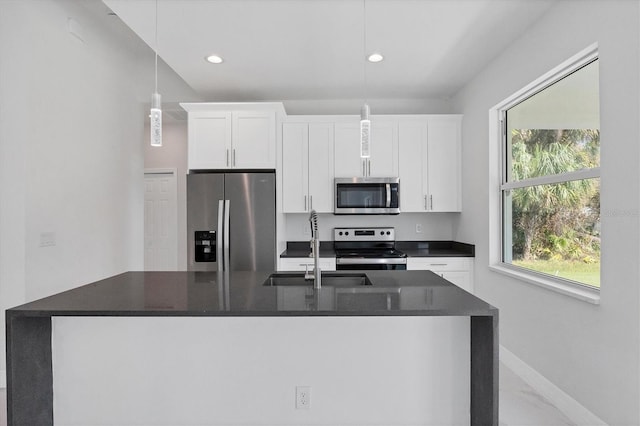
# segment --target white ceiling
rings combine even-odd
[[[366,99],[446,99],[452,96],[517,38],[557,0],[365,0],[285,0],[158,0],[158,52],[162,59],[205,100],[216,101],[307,100],[352,99],[365,97],[365,66],[366,70]],[[106,5],[151,47],[155,47],[155,0],[103,0]],[[364,61],[364,11],[366,5],[366,52],[380,51],[386,59],[377,65]],[[220,54],[225,60],[221,65],[208,64],[203,58],[212,53]]]

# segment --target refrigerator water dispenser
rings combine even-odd
[[[194,231],[195,257],[195,262],[216,262],[216,231],[210,230],[205,231]]]

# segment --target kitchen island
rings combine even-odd
[[[498,425],[498,313],[497,309],[429,271],[354,271],[323,274],[323,288],[317,291],[300,279],[298,274],[265,272],[129,272],[7,310],[7,372],[9,425],[54,425],[54,392],[64,387],[55,383],[72,380],[73,367],[57,369],[56,359],[60,365],[72,362],[58,357],[72,336],[90,336],[97,333],[97,340],[91,346],[102,339],[99,330],[63,335],[75,321],[109,319],[145,318],[177,321],[194,318],[223,322],[241,319],[256,319],[266,323],[271,317],[306,323],[310,330],[319,330],[324,324],[313,324],[308,321],[329,321],[338,324],[361,317],[377,321],[377,325],[400,320],[448,317],[468,317],[469,401],[469,424],[474,425]],[[284,352],[309,342],[303,334],[280,345],[290,345]],[[311,352],[306,363],[311,365],[324,363]],[[272,366],[267,363],[254,371],[268,370]],[[116,354],[124,359],[134,353]],[[207,339],[215,342],[217,336],[213,335]],[[234,323],[225,322],[225,326],[234,327]],[[311,342],[321,337],[311,335]],[[93,323],[82,322],[83,328]],[[173,342],[166,342],[167,351]],[[261,344],[268,345],[269,337]],[[142,333],[132,340],[144,337]],[[277,327],[288,325],[278,322]],[[259,321],[250,324],[255,328]],[[55,393],[58,400],[64,397]]]

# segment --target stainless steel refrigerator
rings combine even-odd
[[[264,270],[275,270],[276,231],[275,216],[276,199],[275,188],[275,172],[239,173],[214,173],[196,172],[187,175],[187,219],[188,241],[188,270],[201,271],[234,270],[239,271]]]

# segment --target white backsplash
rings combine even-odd
[[[394,227],[396,231],[396,240],[453,240],[453,223],[458,214],[454,213],[402,213],[398,215],[347,215],[319,214],[319,236],[322,241],[328,241],[333,240],[333,228],[338,227]],[[286,241],[304,241],[310,239],[310,230],[308,218],[308,214],[285,214]],[[422,232],[418,233],[415,228],[421,228]]]

